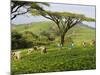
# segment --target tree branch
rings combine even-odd
[[[29,11],[28,8],[26,12],[25,12],[14,14],[13,18],[12,16],[11,19],[12,20],[18,16],[19,15],[25,14]]]
[[[24,5],[18,5],[20,6],[16,7],[15,11],[14,8],[11,13],[13,13],[18,12],[16,11]]]
[[[76,19],[76,21],[75,22],[71,24],[70,28],[71,28],[77,24],[81,22],[81,20],[80,19]]]

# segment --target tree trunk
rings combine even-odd
[[[65,35],[61,35],[61,43],[62,47],[64,43],[64,39]]]

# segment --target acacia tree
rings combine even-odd
[[[30,12],[34,15],[39,15],[39,14],[44,17],[48,19],[49,19],[55,23],[56,23],[57,26],[59,30],[61,39],[61,42],[60,42],[63,47],[65,36],[68,30],[69,30],[76,25],[82,22],[83,21],[95,21],[95,19],[84,16],[86,15],[73,13],[67,12],[57,12],[43,11],[36,11],[36,13],[33,13],[32,11]]]
[[[34,9],[43,11],[43,9],[41,5],[49,6],[49,4],[47,3],[41,2],[43,3],[38,2],[34,2],[20,1],[12,0],[11,3],[11,20],[15,19],[18,15],[22,15],[28,13],[30,10],[31,8],[33,10]],[[22,12],[22,10],[23,10],[23,11]]]

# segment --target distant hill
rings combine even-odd
[[[73,38],[75,41],[82,40],[88,40],[95,39],[95,28],[90,27],[81,23],[82,24],[79,24],[75,26],[68,31],[66,35],[66,38],[69,37]],[[54,25],[56,24],[50,21],[45,21],[43,22],[35,22],[30,24],[26,24],[16,25],[12,26],[12,30],[15,30],[22,33],[22,32],[27,31],[31,31],[36,34],[37,34],[41,31],[47,31],[51,28],[49,27],[56,27],[55,30],[57,29],[56,25]]]
[[[93,29],[97,29],[95,27],[89,26],[86,24],[82,23],[78,24],[80,25]]]

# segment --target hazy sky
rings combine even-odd
[[[63,12],[61,11],[67,12],[71,12],[83,14],[88,17],[96,18],[95,17],[95,6],[90,6],[78,5],[74,5],[64,4],[60,4],[50,3],[50,7],[44,6],[43,5],[44,9],[51,11],[56,11]],[[27,23],[36,22],[46,20],[48,20],[43,17],[37,16],[32,16],[22,15],[17,17],[13,20],[12,19],[12,23],[17,24],[22,24]]]

